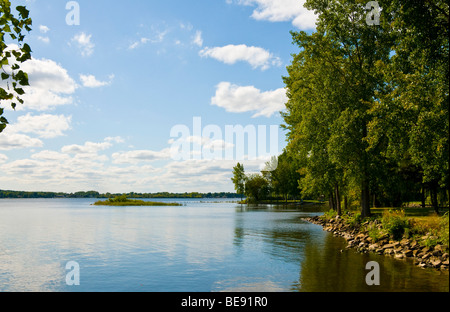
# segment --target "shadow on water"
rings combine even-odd
[[[278,266],[297,264],[299,275],[297,281],[293,281],[288,291],[299,292],[449,292],[449,272],[441,272],[431,269],[423,269],[415,266],[412,259],[398,260],[388,256],[370,253],[365,255],[352,249],[346,249],[346,241],[323,230],[321,226],[311,224],[305,221],[305,217],[321,214],[323,208],[319,206],[307,206],[303,207],[295,206],[268,205],[248,206],[236,206],[237,217],[235,221],[234,245],[243,252],[251,240],[255,245],[255,237],[262,241],[260,247],[263,253],[278,260]],[[366,269],[366,264],[372,261],[378,262],[380,269],[380,286],[369,286],[366,282],[366,276],[372,271]],[[295,212],[292,216],[287,218],[284,213],[277,214],[277,212]],[[239,217],[239,212],[252,215],[250,217]],[[274,278],[267,279],[268,287],[274,283]]]
[[[345,249],[346,244],[344,239],[335,237],[328,232],[322,244],[307,244],[304,251],[305,257],[301,263],[299,283],[293,286],[293,290],[305,292],[426,292],[449,292],[449,272],[441,272],[431,269],[422,269],[414,265],[412,259],[404,260],[397,260],[389,256],[370,253],[365,254],[359,253],[352,249]],[[376,261],[380,267],[380,286],[367,286],[366,277],[372,270],[366,270],[366,263]]]

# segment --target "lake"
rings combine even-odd
[[[93,207],[94,199],[0,199],[0,291],[7,292],[233,292],[336,292],[387,291],[398,292],[409,291],[434,292],[449,291],[449,273],[415,267],[411,261],[401,261],[385,256],[362,254],[345,249],[345,241],[326,232],[319,226],[305,222],[304,218],[323,213],[316,207],[292,208],[272,206],[247,207],[225,200],[200,200],[160,199],[164,201],[183,203],[181,207]],[[366,264],[371,261],[379,262],[380,269],[380,286],[366,285]],[[80,285],[70,285],[77,277]],[[74,266],[66,267],[69,262],[79,266]]]

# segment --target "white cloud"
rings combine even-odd
[[[129,46],[129,49],[132,50],[136,49],[137,48],[141,45],[143,45],[150,41],[151,41],[151,39],[143,37],[141,38],[139,39],[141,40],[136,41]]]
[[[16,110],[30,109],[40,111],[51,110],[58,106],[72,104],[73,100],[72,95],[78,87],[74,80],[70,77],[66,69],[59,64],[49,59],[37,59],[33,58],[20,65],[21,69],[28,74],[29,83],[31,85],[22,87],[26,94],[21,96],[25,103],[16,107]],[[5,109],[11,109],[10,106],[11,101],[3,101]],[[11,73],[11,68],[7,66],[2,67],[7,73]],[[7,50],[13,50],[19,48],[15,45],[10,45]],[[6,81],[0,81],[0,86],[6,89]]]
[[[122,137],[118,136],[114,137],[109,137],[105,138],[105,140],[103,141],[107,142],[122,143],[126,142],[125,141]]]
[[[24,106],[20,105],[16,108],[19,110],[25,108],[41,111],[53,109],[57,106],[71,104],[73,103],[73,99],[70,95],[74,93],[77,87],[77,85],[74,80],[70,77],[66,69],[52,60],[44,59],[31,59],[21,65],[21,68],[28,73],[30,86],[24,87],[25,94],[21,97],[25,101]]]
[[[95,45],[94,44],[91,40],[92,39],[92,35],[87,35],[87,34],[83,32],[74,36],[71,40],[70,44],[75,43],[78,47],[82,56],[85,57],[91,56],[93,54]]]
[[[36,134],[41,138],[46,138],[46,139],[58,137],[64,135],[64,131],[69,130],[71,121],[71,116],[58,115],[42,114],[44,115],[33,116],[30,114],[18,117],[17,123],[10,126],[14,132],[21,133],[32,133]]]
[[[48,37],[38,36],[38,40],[40,40],[42,42],[47,44],[50,43],[50,38]]]
[[[142,150],[136,150],[132,151],[115,153],[112,155],[113,163],[118,164],[134,164],[140,162],[152,161],[161,160],[166,160],[170,158],[170,149],[164,149],[160,151]]]
[[[40,32],[44,34],[48,32],[49,30],[50,32],[50,28],[44,25],[40,25],[39,28]]]
[[[113,79],[114,79],[114,75],[110,75],[109,78],[111,80],[107,81],[100,81],[93,75],[86,75],[80,74],[80,79],[84,87],[92,88],[96,88],[104,86],[109,85],[111,84]]]
[[[53,161],[61,161],[66,160],[70,158],[70,156],[66,154],[53,151],[45,150],[38,153],[32,155],[31,158],[36,160]]]
[[[2,154],[0,154],[0,163],[3,163],[7,161],[8,159],[8,157],[6,155]]]
[[[216,95],[211,100],[211,104],[223,108],[227,111],[237,113],[252,112],[256,112],[252,117],[257,117],[261,116],[270,117],[274,114],[284,109],[287,101],[286,90],[282,88],[272,91],[263,92],[253,86],[240,86],[234,85],[228,82],[220,82],[216,88]]]
[[[7,150],[20,149],[31,148],[42,147],[43,143],[41,140],[22,134],[11,132],[10,129],[12,127],[7,127],[0,135],[0,150]]]
[[[253,6],[257,8],[253,11],[252,18],[259,20],[264,20],[272,22],[284,22],[291,21],[294,26],[303,30],[310,30],[316,27],[317,18],[314,12],[307,10],[304,6],[305,0],[236,0],[234,2],[240,5]],[[234,1],[227,0],[227,3],[231,3]]]
[[[197,45],[197,46],[201,47],[203,46],[203,42],[202,33],[201,31],[196,31],[196,33],[193,40],[193,44]]]
[[[92,142],[87,142],[83,145],[69,145],[65,146],[60,150],[64,153],[71,154],[94,154],[112,147],[112,144],[109,142],[96,143]]]
[[[262,70],[266,70],[271,66],[280,66],[281,62],[279,58],[274,56],[273,54],[264,49],[259,47],[249,46],[243,44],[239,45],[229,45],[222,47],[206,48],[202,49],[199,53],[201,57],[208,57],[213,58],[226,64],[234,64],[240,61],[248,62],[254,69],[259,68]]]

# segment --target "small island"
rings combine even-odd
[[[93,205],[98,206],[182,206],[182,204],[178,203],[153,202],[140,200],[136,200],[128,199],[126,195],[122,195],[114,198],[109,198],[108,200],[104,201],[98,201],[93,204]]]

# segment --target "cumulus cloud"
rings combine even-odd
[[[239,45],[228,45],[223,47],[203,48],[199,53],[201,57],[209,57],[230,65],[241,61],[249,63],[254,69],[260,68],[261,70],[265,70],[272,66],[280,66],[281,62],[279,58],[274,56],[273,54],[266,50],[260,47],[248,46],[244,44]]]
[[[264,92],[253,86],[240,86],[232,84],[228,82],[220,82],[216,88],[216,94],[211,100],[211,104],[225,109],[226,111],[235,113],[254,112],[253,118],[261,116],[270,117],[279,111],[283,110],[287,101],[286,90],[282,88],[272,91],[268,91]]]
[[[112,155],[113,163],[118,164],[135,164],[139,162],[144,162],[162,160],[166,160],[170,158],[170,149],[164,149],[160,151],[142,150],[136,150],[132,151],[115,153]]]
[[[83,32],[80,33],[75,35],[71,40],[69,44],[74,44],[79,48],[80,52],[83,57],[88,57],[92,55],[94,51],[95,45],[92,41],[92,35],[89,35]]]
[[[61,150],[63,153],[72,154],[95,154],[99,152],[107,149],[113,146],[113,144],[109,142],[93,143],[95,142],[87,142],[83,145],[75,145],[77,144],[64,146]]]
[[[7,127],[0,135],[0,150],[7,150],[31,148],[42,147],[44,143],[40,140],[23,134],[15,133],[11,133],[9,129],[11,127]]]
[[[57,115],[45,114],[34,116],[29,114],[22,116],[18,117],[17,123],[11,125],[13,131],[23,133],[32,133],[37,134],[40,138],[44,138],[46,139],[59,137],[64,135],[64,131],[70,130],[71,116]]]
[[[256,7],[252,14],[252,18],[259,20],[263,20],[273,22],[285,22],[290,21],[296,27],[303,30],[313,30],[316,26],[317,16],[311,11],[307,10],[304,6],[305,0],[279,0],[275,1],[271,0],[227,0],[228,3],[234,3],[241,5]]]
[[[17,106],[18,110],[25,108],[40,111],[50,110],[58,106],[71,104],[73,103],[73,99],[71,95],[75,92],[77,85],[73,79],[71,78],[66,69],[52,60],[44,59],[31,59],[21,65],[21,69],[28,73],[30,86],[24,87],[25,94],[22,97],[26,104]]]
[[[0,163],[3,163],[7,161],[8,159],[8,157],[6,155],[2,154],[0,154]]]
[[[109,77],[109,81],[100,81],[93,75],[88,75],[80,74],[80,79],[84,87],[93,88],[98,88],[104,86],[110,85],[111,84],[113,79],[114,79],[114,75],[110,75]]]

